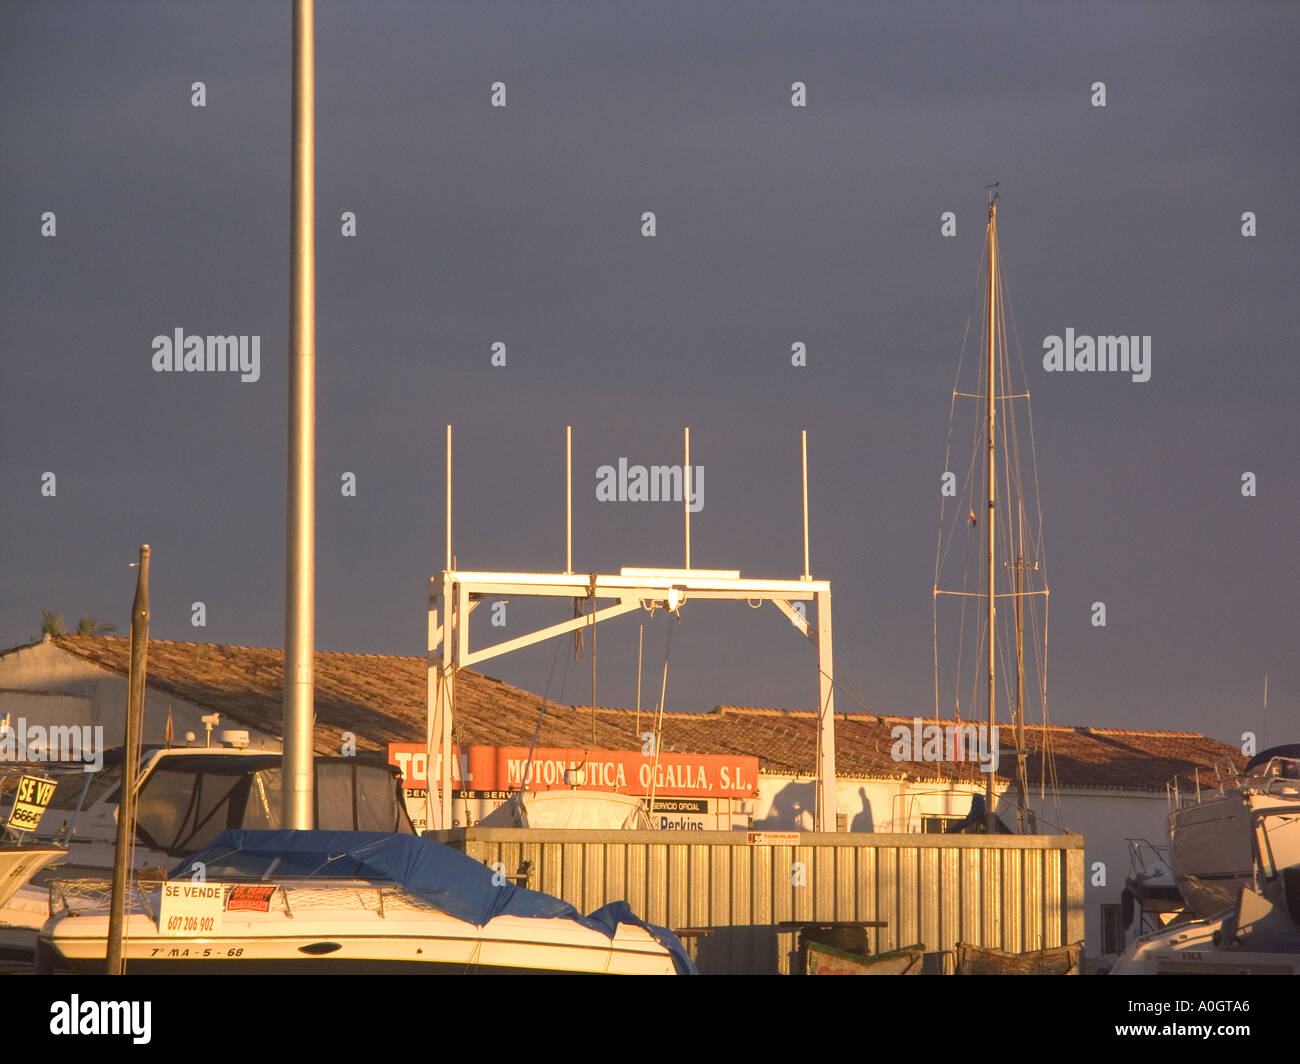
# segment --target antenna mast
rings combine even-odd
[[[996,667],[995,650],[996,614],[995,591],[995,562],[996,408],[996,280],[997,276],[996,241],[996,193],[990,193],[988,231],[989,263],[988,291],[987,420],[987,656],[988,678],[988,742],[994,744]],[[991,833],[995,822],[994,805],[994,772],[988,772],[986,783],[986,803],[987,829]]]

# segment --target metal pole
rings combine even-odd
[[[807,449],[806,430],[802,430],[801,434],[802,448],[802,482],[804,562],[804,580],[810,580],[809,549],[808,494],[807,457]]]
[[[690,555],[690,480],[691,476],[689,427],[685,427],[684,432],[684,447],[683,488],[685,528],[685,569],[689,570],[691,566]]]
[[[988,671],[988,743],[994,743],[996,665],[995,660],[995,528],[996,520],[995,497],[996,459],[995,453],[996,387],[996,337],[995,333],[997,264],[996,259],[996,202],[989,203],[988,241],[989,245],[987,395],[987,543],[987,639]],[[994,773],[987,772],[986,799],[987,826],[991,831],[994,821]]]
[[[636,692],[636,736],[638,742],[641,738],[639,727],[639,716],[641,705],[642,673],[644,623],[639,626],[638,645],[638,668]]]
[[[572,427],[566,425],[566,570],[566,574],[572,573],[572,459],[571,455]]]
[[[446,558],[445,571],[451,571],[453,567],[452,538],[452,427],[449,423],[446,428]]]
[[[284,691],[283,820],[285,828],[307,830],[314,828],[313,759],[314,713],[314,606],[315,554],[314,501],[315,451],[314,36],[314,0],[294,0],[293,35],[291,238],[291,322],[289,384],[289,444]]]
[[[149,618],[149,600],[148,583],[150,548],[147,544],[140,548],[139,569],[132,611],[128,698],[125,727],[123,776],[119,801],[106,963],[106,972],[110,975],[125,974],[124,955],[125,903],[136,814],[136,783],[142,746],[142,722],[147,661]]]
[[[831,595],[828,587],[823,591],[818,591],[815,596],[817,615],[817,644],[819,679],[819,726],[817,750],[817,769],[818,779],[815,809],[815,831],[834,831],[838,807],[837,796],[834,716],[833,651]]]

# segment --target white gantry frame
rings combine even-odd
[[[456,672],[512,651],[653,605],[675,611],[695,599],[770,601],[817,647],[819,688],[814,831],[835,831],[836,809],[831,598],[829,582],[805,578],[790,580],[741,579],[737,571],[641,569],[623,569],[619,574],[462,572],[449,568],[430,580],[428,621],[427,826],[435,830],[452,826],[452,721]],[[534,596],[593,600],[591,612],[474,651],[469,648],[468,617],[481,600],[494,597]],[[791,603],[810,600],[817,606],[815,627]]]

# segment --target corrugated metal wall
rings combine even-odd
[[[563,898],[585,913],[614,900],[626,900],[642,919],[671,928],[712,928],[713,936],[685,939],[702,973],[788,973],[798,934],[775,926],[786,920],[881,920],[888,926],[870,931],[872,948],[878,953],[921,941],[948,972],[958,941],[1019,953],[1081,941],[1084,933],[1084,842],[1081,836],[957,836],[902,834],[800,833],[798,843],[750,843],[746,832],[614,832],[471,828],[429,833],[489,866],[500,863],[511,877],[528,861],[528,886]]]

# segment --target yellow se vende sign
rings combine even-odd
[[[23,775],[19,781],[14,803],[7,824],[10,828],[21,831],[34,831],[51,799],[56,787],[56,781],[31,775]]]

